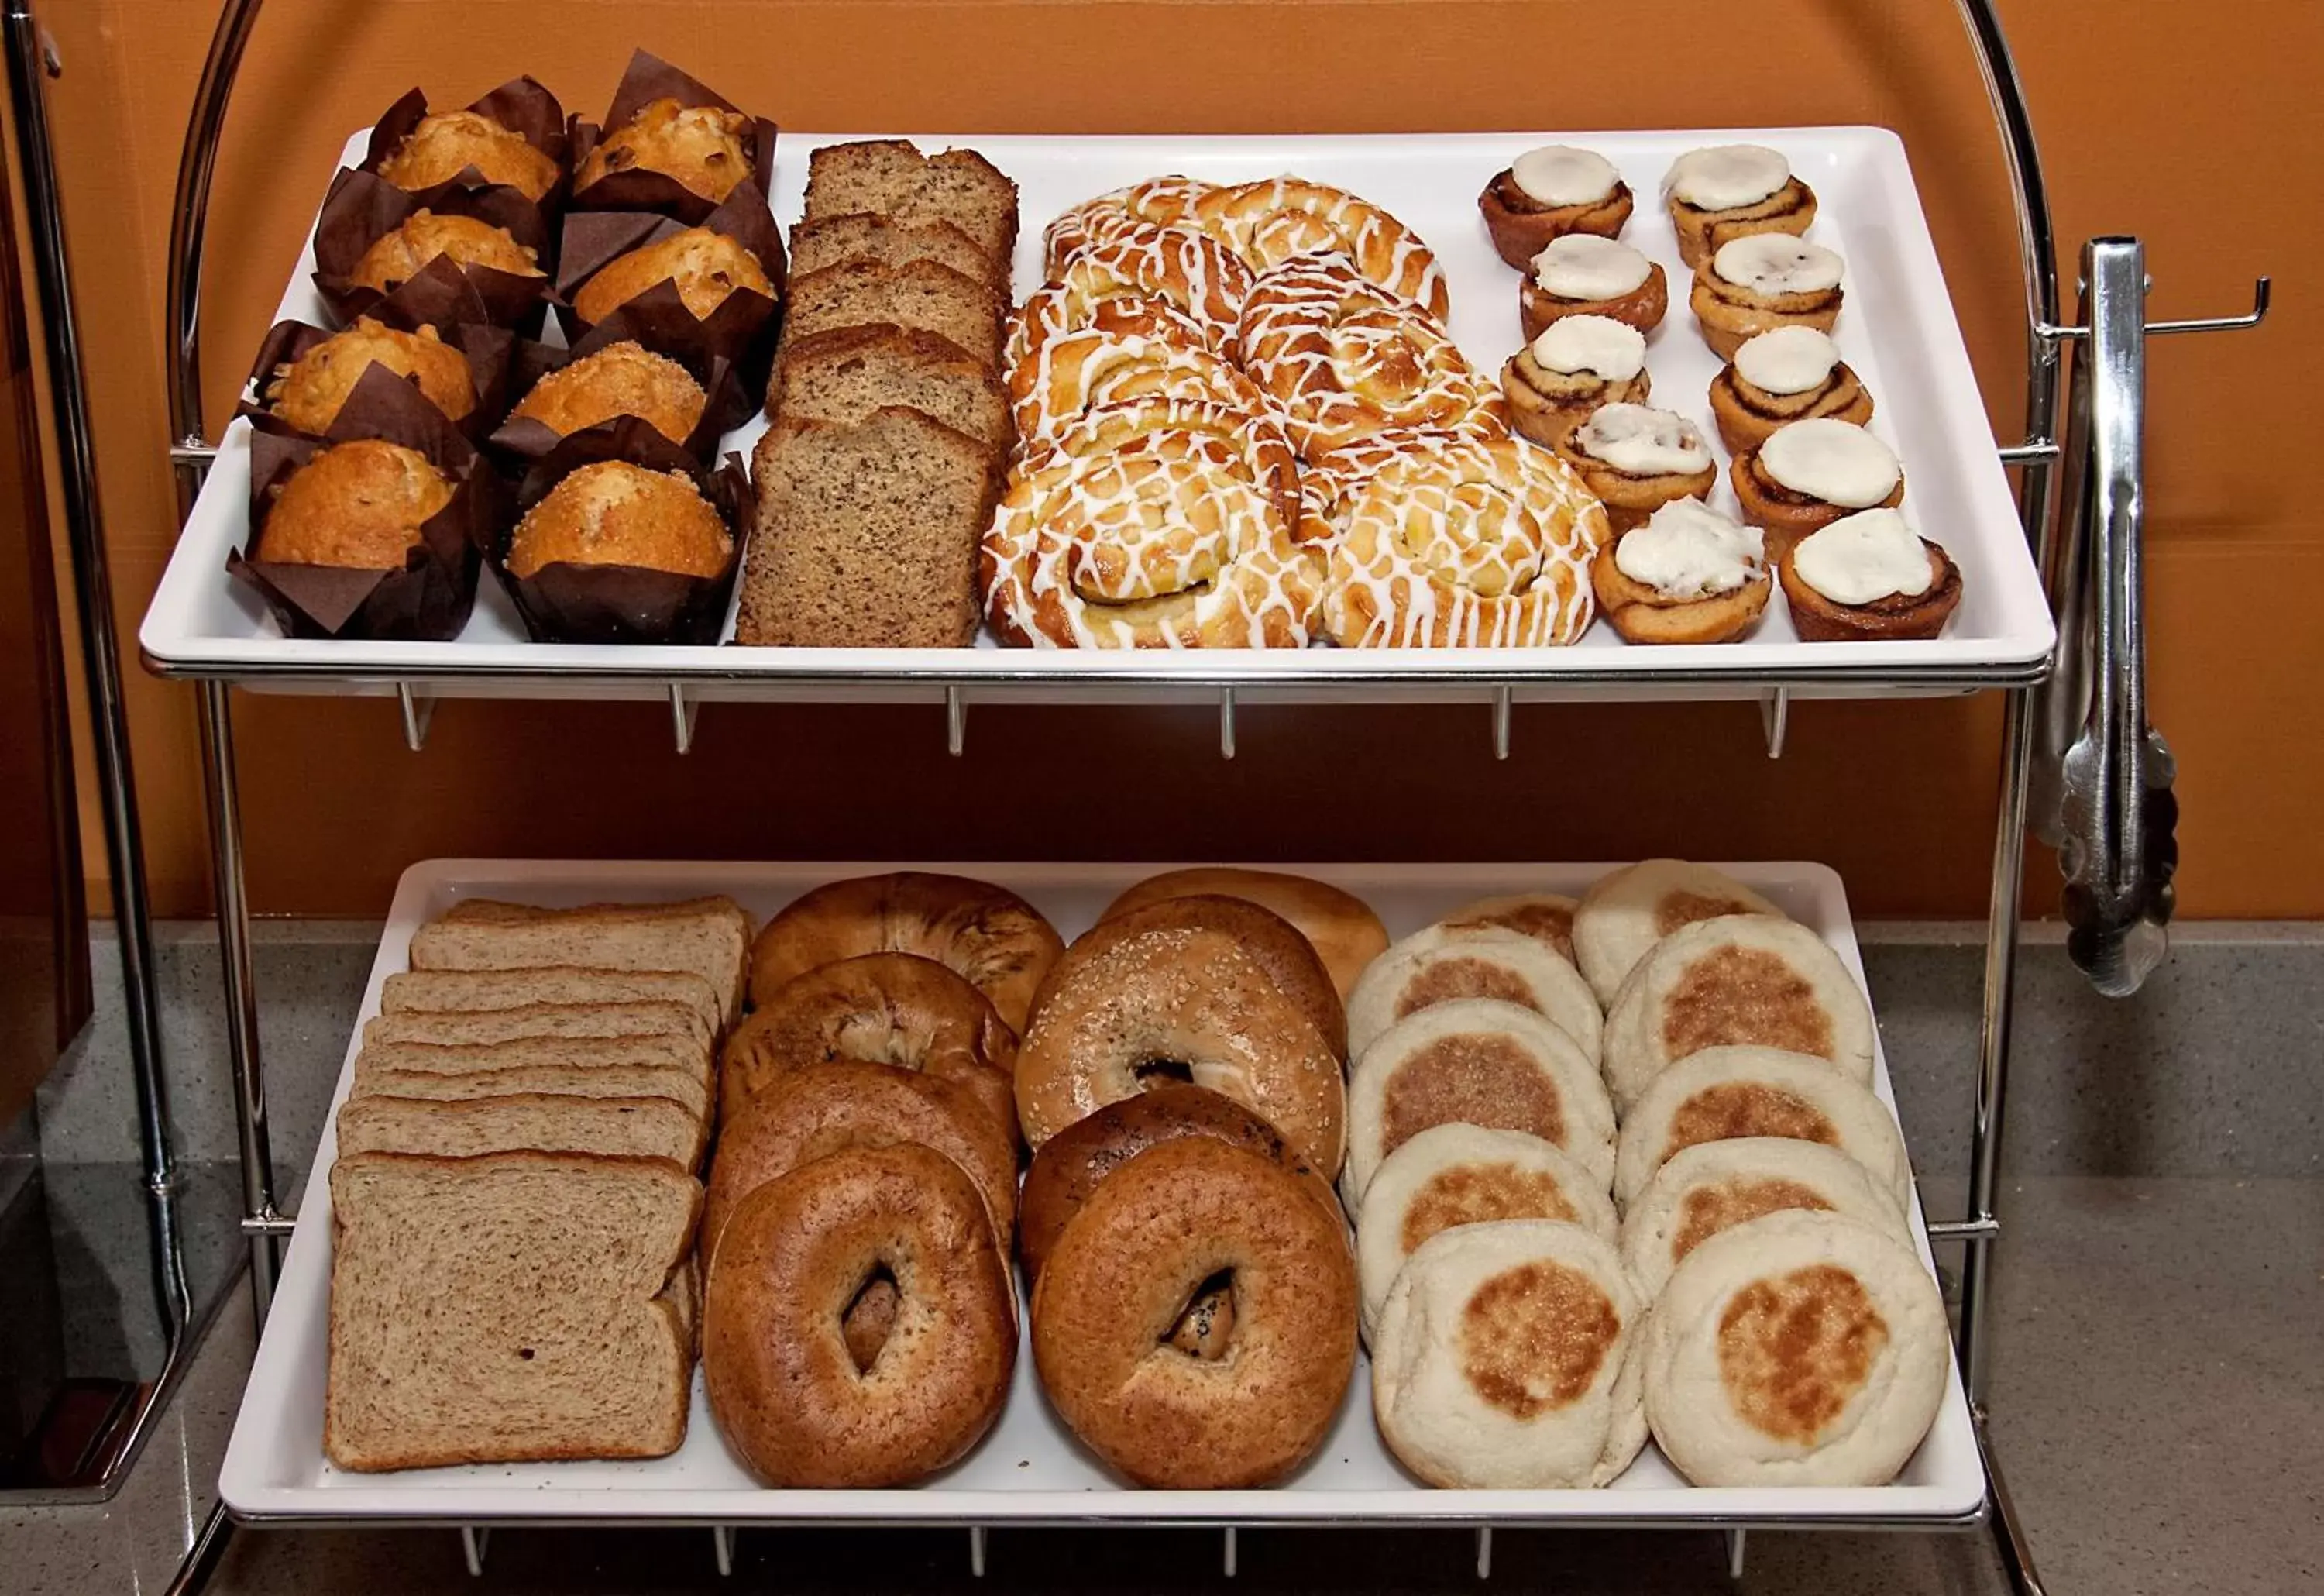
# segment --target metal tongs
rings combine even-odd
[[[2256,325],[2268,309],[2269,282],[2261,278],[2249,317],[2150,325],[2144,320],[2146,279],[2138,239],[2095,238],[2083,248],[2082,324],[2059,331],[2083,343],[2072,391],[2064,461],[2066,506],[2052,574],[2060,638],[2057,659],[2034,707],[2041,752],[2034,765],[2032,812],[2035,831],[2061,853],[2070,955],[2107,996],[2129,996],[2163,959],[2175,901],[2176,836],[2175,762],[2168,745],[2146,719],[2142,536],[2145,337],[2151,333],[2221,330]]]

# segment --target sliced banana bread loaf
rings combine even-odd
[[[962,228],[998,263],[1010,261],[1017,233],[1018,192],[1013,181],[973,150],[951,150],[928,158],[906,141],[866,141],[821,147],[810,156],[805,217],[809,221],[859,213],[877,213],[906,224],[944,219]]]
[[[932,260],[982,282],[1001,287],[1008,281],[1008,263],[994,261],[961,226],[943,219],[909,224],[871,212],[803,221],[793,229],[789,265],[792,273],[803,273],[856,260],[872,260],[893,266],[923,259]]]
[[[881,409],[900,405],[914,409],[981,441],[996,452],[1007,450],[1013,438],[1013,424],[1005,390],[991,369],[942,335],[889,324],[872,324],[811,334],[789,345],[771,383],[768,408],[788,419],[859,424]]]
[[[929,259],[896,267],[872,261],[847,262],[792,278],[784,327],[785,352],[801,338],[835,328],[881,323],[937,333],[989,366],[997,366],[1004,306],[1001,294],[992,287]]]

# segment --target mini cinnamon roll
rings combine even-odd
[[[1661,506],[1643,525],[1626,531],[1599,550],[1592,563],[1592,585],[1601,613],[1626,641],[1646,644],[1715,643],[1733,641],[1750,627],[1764,610],[1774,581],[1765,561],[1761,531],[1739,524],[1695,499],[1683,498]]]
[[[1611,163],[1596,152],[1563,145],[1549,145],[1526,152],[1494,178],[1480,196],[1479,205],[1499,254],[1509,266],[1521,272],[1528,270],[1534,257],[1555,239],[1574,233],[1617,238],[1635,208],[1633,194]]]
[[[1836,419],[1810,419],[1779,428],[1761,445],[1734,457],[1729,477],[1746,518],[1766,530],[1769,550],[1779,556],[1805,536],[1856,512],[1900,504],[1904,492],[1902,466],[1892,448],[1864,429]]]
[[[1614,240],[1586,234],[1572,234],[1553,241],[1533,258],[1520,291],[1521,320],[1526,339],[1536,338],[1559,318],[1584,314],[1599,315],[1625,323],[1644,335],[1660,323],[1667,310],[1667,285],[1664,268],[1637,251]]]
[[[1759,334],[1786,326],[1805,326],[1828,334],[1836,323],[1843,301],[1844,261],[1835,251],[1782,234],[1755,234],[1721,245],[1714,255],[1697,265],[1690,304],[1704,340],[1723,359],[1731,359],[1742,344]]]
[[[1627,402],[1606,405],[1555,441],[1554,450],[1581,475],[1587,488],[1603,503],[1610,528],[1618,533],[1643,524],[1655,511],[1677,498],[1705,498],[1716,482],[1716,467],[1706,440],[1695,424],[1674,413]]]
[[[1593,314],[1561,318],[1505,363],[1500,380],[1513,429],[1530,440],[1548,447],[1601,406],[1618,402],[1642,404],[1651,396],[1644,336],[1627,324]]]
[[[1676,231],[1683,262],[1697,269],[1724,244],[1737,238],[1761,234],[1803,235],[1814,219],[1818,204],[1812,189],[1794,175],[1787,159],[1781,152],[1758,145],[1738,144],[1699,149],[1680,156],[1665,175],[1663,185],[1665,202]]]
[[[1941,546],[1918,535],[1899,511],[1880,507],[1842,517],[1803,539],[1779,557],[1778,571],[1797,634],[1805,641],[1914,641],[1936,638],[1960,601],[1962,586],[1959,569]]]
[[[1833,419],[1863,427],[1874,413],[1874,400],[1828,335],[1810,326],[1784,326],[1746,340],[1712,383],[1708,396],[1720,437],[1730,452],[1739,454],[1757,446],[1780,427],[1804,419]]]

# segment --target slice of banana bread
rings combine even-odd
[[[789,345],[770,384],[769,410],[787,419],[860,424],[881,409],[899,405],[914,409],[974,438],[996,452],[1006,450],[1013,440],[1013,424],[1005,390],[991,369],[942,335],[888,324],[874,324],[813,333]]]
[[[890,405],[854,425],[779,416],[753,453],[758,515],[745,555],[734,641],[744,645],[956,648],[973,643],[976,623],[975,558],[995,492],[995,453],[987,445],[914,409]]]
[[[805,337],[839,328],[884,322],[939,334],[990,367],[998,364],[1003,303],[996,289],[929,259],[896,266],[871,261],[847,262],[791,279],[783,334],[785,350]]]
[[[1018,192],[1013,181],[973,150],[952,150],[928,158],[906,141],[864,141],[821,147],[811,154],[804,214],[808,221],[869,211],[908,224],[945,219],[962,228],[998,263],[1010,261],[1018,226]]]
[[[920,259],[933,260],[980,281],[997,286],[1008,281],[1008,262],[995,262],[964,229],[945,219],[909,224],[870,212],[802,221],[791,231],[790,272],[803,273],[854,260],[874,260],[889,265],[903,265]]]

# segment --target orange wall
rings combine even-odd
[[[1540,708],[1520,712],[1512,761],[1492,762],[1482,709],[1249,713],[1238,761],[1218,761],[1209,716],[1187,712],[980,710],[964,761],[946,759],[936,712],[709,707],[694,755],[675,756],[659,709],[447,704],[424,755],[403,752],[392,704],[237,699],[254,900],[266,912],[377,914],[399,870],[426,854],[1614,857],[1650,851],[1829,858],[1873,912],[1970,915],[1983,907],[1998,705],[1994,700],[1798,708],[1786,758],[1769,764],[1749,706]],[[651,47],[791,125],[1059,131],[1432,129],[1872,122],[1904,135],[1997,426],[2009,435],[2023,370],[2015,258],[1999,158],[1966,44],[1944,0],[1761,0],[1748,6],[1524,0],[275,0],[258,24],[219,168],[206,310],[211,416],[224,416],[345,136],[415,81],[452,103],[528,69],[583,110],[604,102],[632,44]],[[2211,917],[2324,914],[2323,756],[2294,730],[2324,670],[2324,625],[2275,595],[2324,593],[2324,548],[2302,442],[2282,465],[2257,460],[2236,429],[2255,415],[2279,445],[2314,419],[2324,225],[2310,198],[2324,186],[2324,22],[2311,0],[2243,0],[2229,24],[2159,0],[2005,0],[2051,171],[2062,240],[2121,230],[2147,237],[2158,315],[2236,309],[2257,271],[2276,272],[2284,307],[2262,334],[2158,344],[2152,366],[2153,711],[2180,754],[2185,911]],[[42,7],[69,64],[55,94],[123,628],[131,636],[174,537],[161,368],[162,263],[177,147],[214,13],[208,0],[90,0]],[[199,913],[208,898],[191,687],[134,679],[134,735],[159,910]],[[2034,900],[2050,901],[2053,871],[2036,858]]]

